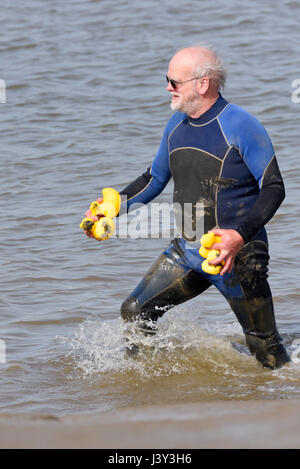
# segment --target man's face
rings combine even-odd
[[[167,75],[169,79],[180,83],[176,83],[176,88],[173,87],[170,81],[167,86],[167,90],[172,94],[171,106],[172,110],[184,112],[189,115],[194,114],[197,110],[201,101],[201,97],[197,91],[197,82],[194,78],[194,74],[191,67],[182,65],[177,60],[172,60],[170,63]]]

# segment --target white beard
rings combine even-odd
[[[197,95],[193,94],[186,102],[183,102],[182,97],[178,98],[178,100],[176,101],[172,101],[170,105],[171,109],[175,111],[178,111],[186,113],[188,115],[195,114],[197,111],[199,107],[199,100]]]

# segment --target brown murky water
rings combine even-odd
[[[0,294],[2,361],[0,365],[0,412],[33,412],[63,415],[114,410],[129,406],[180,404],[211,400],[289,399],[300,397],[300,370],[297,340],[300,336],[298,263],[299,239],[299,194],[300,176],[298,160],[300,104],[292,100],[292,81],[300,77],[298,16],[300,12],[300,2],[239,2],[235,0],[210,2],[190,0],[182,5],[148,0],[144,2],[76,1],[69,2],[30,0],[24,3],[3,2],[0,15],[0,78],[6,82],[6,104],[0,103],[1,147],[1,286]],[[122,301],[134,287],[153,261],[168,244],[167,239],[113,239],[100,245],[83,236],[78,226],[90,201],[98,196],[102,187],[122,188],[148,167],[157,150],[163,128],[171,113],[164,77],[170,57],[179,47],[204,41],[214,45],[229,66],[229,77],[224,96],[254,113],[266,127],[273,141],[286,184],[287,196],[276,216],[268,225],[271,252],[270,277],[279,329],[293,361],[281,371],[265,371],[247,354],[241,329],[221,296],[212,289],[199,298],[168,312],[160,322],[160,330],[152,343],[145,341],[141,357],[137,360],[125,358],[119,309]],[[158,201],[170,201],[171,184],[160,197]]]

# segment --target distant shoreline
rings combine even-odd
[[[282,400],[220,401],[210,401],[190,404],[128,408],[106,413],[78,415],[59,417],[40,414],[0,414],[0,449],[45,448],[62,448],[73,449],[77,448],[124,449],[166,449],[170,448],[195,449],[264,448],[300,448],[300,399]]]

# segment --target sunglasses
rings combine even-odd
[[[177,81],[173,79],[170,79],[166,74],[166,77],[167,83],[171,83],[170,84],[174,90],[175,90],[180,86],[184,84],[193,80],[195,80],[200,78],[202,77],[196,77],[183,81]]]

